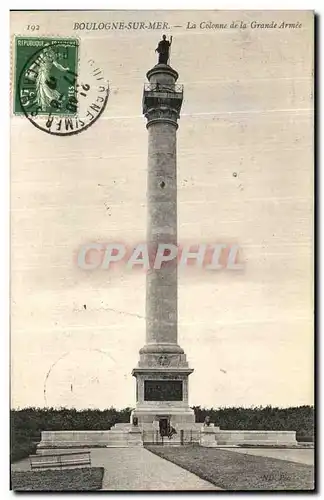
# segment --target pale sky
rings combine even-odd
[[[184,99],[178,133],[178,243],[238,243],[244,265],[244,272],[181,271],[179,278],[179,343],[184,349],[194,373],[189,377],[189,403],[203,406],[300,405],[313,403],[313,313],[312,290],[313,144],[313,20],[311,12],[104,12],[11,12],[11,35],[27,35],[26,26],[33,23],[41,27],[34,36],[80,37],[80,58],[92,57],[103,70],[111,88],[107,109],[98,121],[86,131],[71,137],[53,137],[37,129],[23,117],[11,117],[11,158],[12,250],[11,257],[12,299],[11,343],[12,406],[118,407],[135,406],[135,379],[130,375],[138,360],[138,352],[145,342],[145,277],[143,272],[82,271],[76,267],[75,258],[79,246],[93,241],[135,244],[146,240],[146,203],[147,132],[141,110],[142,93],[147,71],[157,62],[154,51],[163,31],[73,31],[73,22],[168,21],[173,38],[171,64],[179,73],[179,83],[184,83]],[[199,22],[208,21],[230,24],[232,20],[271,22],[301,22],[300,29],[199,29]],[[188,21],[197,22],[197,29],[186,30]]]

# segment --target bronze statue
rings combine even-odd
[[[210,420],[210,416],[206,416],[204,422],[204,426],[210,426],[211,422]]]
[[[168,64],[170,52],[170,49],[172,41],[172,36],[170,37],[170,41],[166,40],[166,35],[163,35],[162,39],[159,43],[157,49],[156,47],[155,52],[158,52],[159,56],[158,60],[158,64]]]

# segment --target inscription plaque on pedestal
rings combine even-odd
[[[182,381],[174,380],[156,380],[152,381],[144,381],[144,401],[182,401],[183,395],[183,388]]]

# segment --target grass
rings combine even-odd
[[[102,486],[102,482],[104,471],[104,467],[95,467],[91,468],[86,468],[59,470],[33,471],[31,472],[12,472],[11,477],[11,486],[14,491],[78,491],[83,490],[87,491],[96,490],[100,490]]]
[[[157,455],[176,464],[219,487],[225,490],[247,491],[254,490],[314,490],[314,468],[308,465],[259,456],[247,455],[219,449],[198,447],[164,447],[148,446],[147,449]]]

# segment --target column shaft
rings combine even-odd
[[[148,126],[149,145],[148,150],[148,179],[147,194],[148,216],[147,240],[150,247],[151,259],[151,267],[154,263],[156,253],[159,244],[172,244],[177,247],[177,184],[176,161],[176,125],[162,121],[153,123]],[[146,311],[147,322],[146,331],[146,344],[158,343],[177,344],[177,258],[162,264],[160,269],[151,268],[147,274]]]

